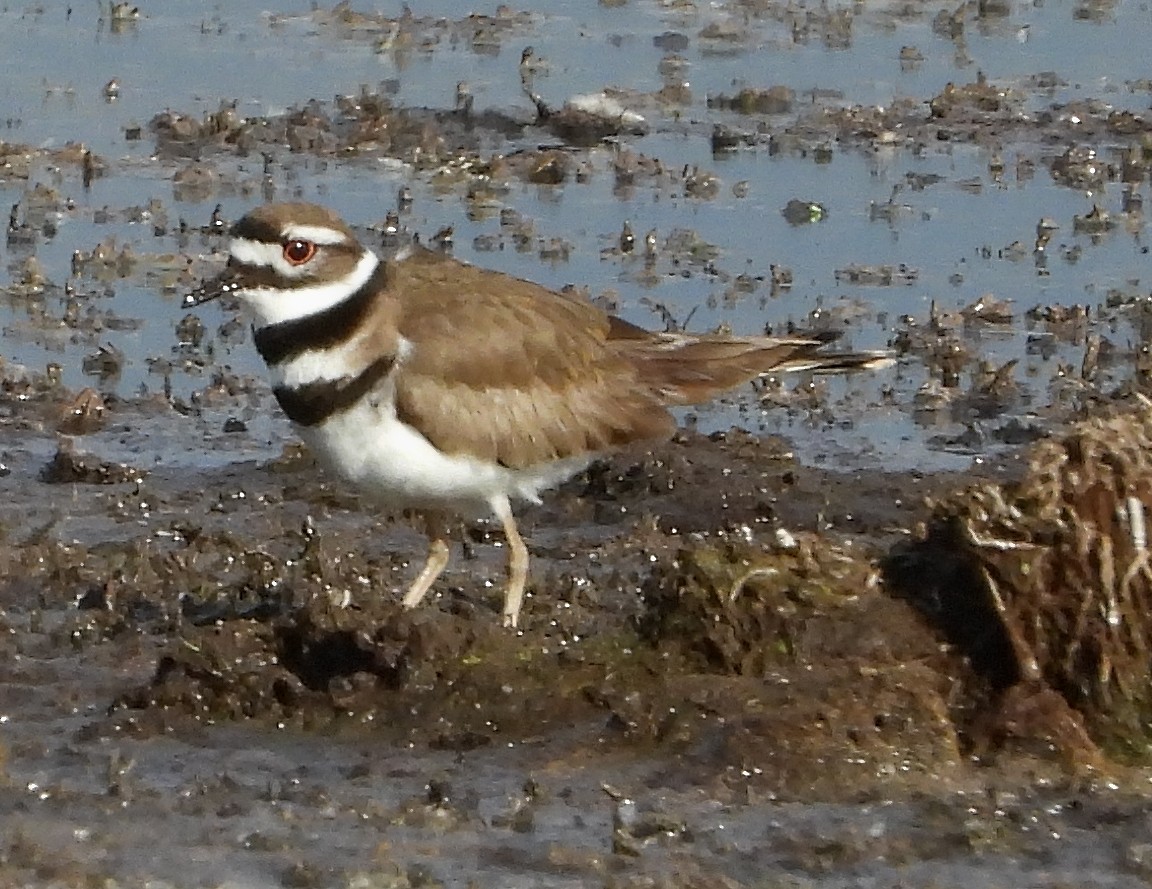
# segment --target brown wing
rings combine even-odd
[[[628,359],[607,347],[610,325],[607,315],[590,304],[497,272],[476,268],[422,249],[394,267],[395,279],[389,283],[400,296],[399,330],[415,346],[396,373],[397,410],[402,420],[419,429],[437,447],[449,453],[468,454],[515,468],[617,447],[633,441],[670,435],[674,427],[671,417]]]

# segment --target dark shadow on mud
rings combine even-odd
[[[923,539],[899,543],[882,562],[885,584],[893,595],[908,602],[939,630],[947,642],[965,654],[977,674],[985,678],[994,692],[999,692],[1016,684],[1021,678],[1011,643],[988,596],[988,589],[981,576],[979,566],[968,552],[957,550],[957,518],[949,517],[933,523]]]

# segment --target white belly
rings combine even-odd
[[[386,504],[398,507],[450,508],[456,510],[490,507],[494,500],[506,497],[539,502],[539,494],[583,469],[595,455],[575,457],[518,470],[464,456],[449,456],[439,451],[417,431],[399,420],[391,403],[379,404],[369,397],[350,410],[336,415],[317,427],[297,428],[299,435],[324,463],[365,492]]]

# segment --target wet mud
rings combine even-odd
[[[819,878],[878,859],[902,868],[989,855],[1053,855],[1049,833],[1086,830],[1101,805],[1120,826],[1111,855],[1137,855],[1140,724],[1129,719],[1126,756],[1113,756],[1094,716],[1053,674],[1042,647],[1031,675],[1003,639],[1011,622],[1062,601],[1021,584],[998,617],[974,579],[972,535],[942,535],[955,513],[994,523],[964,491],[1014,491],[1035,474],[1038,458],[1008,459],[974,474],[827,471],[805,467],[778,441],[735,431],[707,436],[683,431],[671,442],[600,462],[524,519],[536,561],[521,631],[500,627],[500,534],[488,523],[467,523],[446,580],[426,607],[402,611],[395,598],[422,558],[421,537],[354,498],[295,447],[276,460],[194,472],[133,468],[84,454],[82,437],[50,455],[12,463],[6,487],[23,520],[6,522],[0,544],[4,617],[8,837],[3,860],[10,878],[72,886],[101,873],[141,873],[187,885],[125,835],[196,824],[183,852],[203,859],[204,880],[235,878],[238,859],[262,880],[281,885],[411,885],[462,880],[459,841],[474,849],[483,878],[670,885],[752,885],[763,866]],[[62,822],[108,853],[100,860],[60,857]],[[148,426],[172,420],[165,410],[124,406],[109,411],[108,423]],[[1070,548],[1035,533],[1029,542],[1069,574]],[[1103,450],[1132,419],[1127,413],[1092,440]],[[879,808],[885,828],[877,835],[858,833]],[[356,846],[339,865],[330,860],[332,842]],[[809,814],[767,825],[792,805]],[[47,409],[19,406],[31,425]]]

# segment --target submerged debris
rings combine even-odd
[[[548,125],[559,137],[578,145],[591,144],[610,136],[623,135],[642,135],[648,131],[648,124],[643,115],[626,107],[622,101],[624,95],[613,91],[606,90],[599,93],[578,95],[571,98],[558,110],[552,110],[536,94],[529,94],[537,108],[540,120]]]
[[[815,201],[808,201],[794,198],[789,200],[781,212],[785,219],[791,224],[796,226],[816,222],[824,222],[827,217],[827,211],[824,205]]]
[[[730,110],[745,114],[784,114],[792,111],[795,103],[795,90],[783,85],[777,85],[769,88],[744,88],[732,96],[722,94],[708,97],[707,104],[709,108],[718,108]]]
[[[894,284],[913,284],[919,277],[919,270],[901,263],[897,265],[852,265],[835,270],[835,277],[838,282],[844,282],[859,285],[890,286]]]

